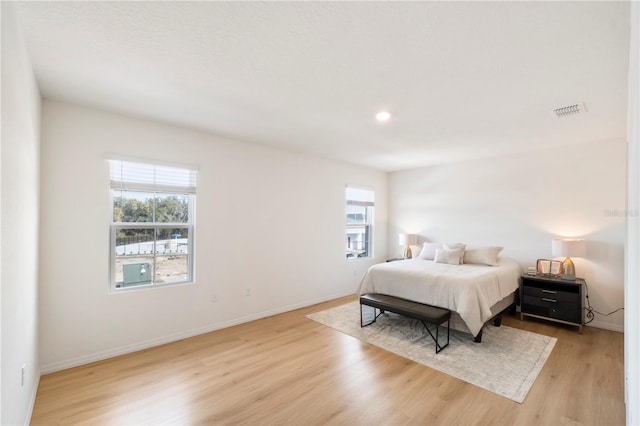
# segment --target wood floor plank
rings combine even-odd
[[[623,334],[589,327],[580,336],[576,328],[531,319],[505,318],[503,324],[558,338],[558,342],[524,402],[520,404],[358,340],[305,318],[307,314],[352,301],[356,297],[347,297],[142,351],[43,376],[40,382],[32,419],[32,425],[103,424],[208,424],[372,425],[383,424],[406,425],[424,424],[559,425],[624,424]]]

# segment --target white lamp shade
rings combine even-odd
[[[417,243],[417,235],[413,234],[399,234],[399,245],[403,246],[412,245],[416,245]]]
[[[585,253],[585,241],[581,239],[569,238],[554,238],[552,241],[552,256],[557,257],[584,257]]]

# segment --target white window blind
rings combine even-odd
[[[355,187],[349,187],[349,185],[346,189],[346,195],[347,205],[362,206],[366,206],[370,207],[374,206],[374,191]]]
[[[196,190],[196,169],[191,169],[165,166],[143,163],[119,160],[109,160],[110,164],[110,183],[112,189],[143,191],[152,191],[189,194],[195,194]]]

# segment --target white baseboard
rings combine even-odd
[[[41,374],[47,374],[103,360],[117,356],[146,349],[168,343],[241,324],[275,315],[310,306],[320,303],[354,294],[351,290],[350,292],[340,293],[291,305],[281,307],[242,317],[231,320],[202,327],[159,338],[148,340],[134,344],[95,353],[58,362],[48,364],[41,366]]]
[[[607,330],[619,332],[624,333],[624,326],[622,325],[608,323],[594,320],[585,326],[588,326]],[[521,311],[520,306],[516,306],[516,312],[520,312]]]
[[[34,408],[41,375],[42,374],[38,373],[33,387],[31,391],[31,396],[24,423],[25,426],[31,425],[31,420],[33,413]]]
[[[604,322],[596,321],[595,320],[586,325],[591,326],[597,328],[624,333],[624,326],[622,325],[608,323]]]

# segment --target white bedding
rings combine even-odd
[[[491,318],[491,306],[500,301],[518,289],[521,266],[510,258],[501,256],[498,260],[498,266],[488,266],[471,264],[455,265],[445,264],[427,260],[414,259],[390,262],[371,266],[360,283],[358,294],[375,293],[390,295],[434,306],[446,308],[458,313],[472,334],[476,336],[482,328],[484,323]]]

